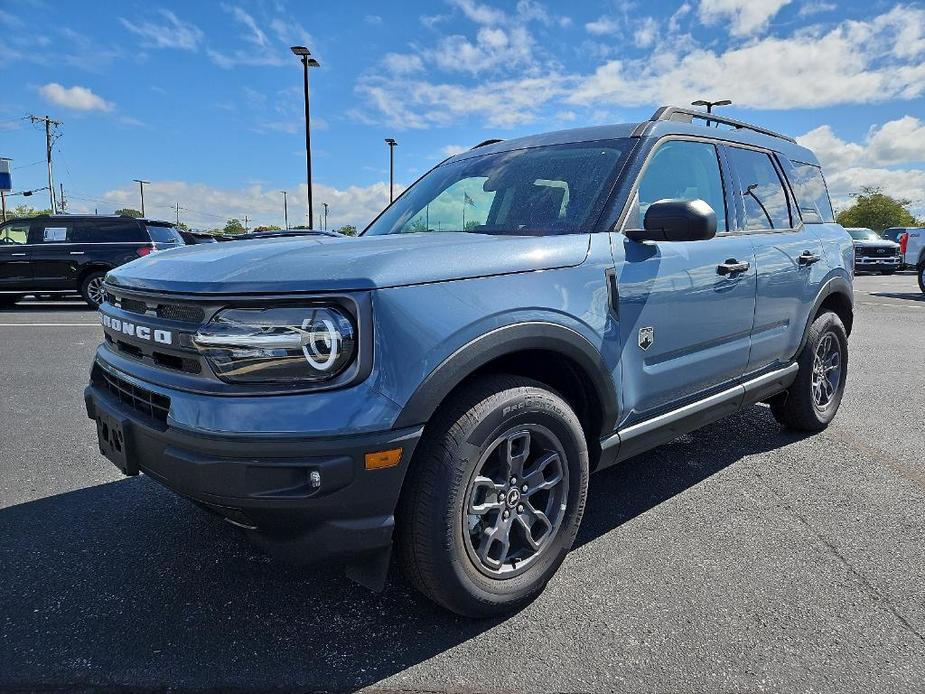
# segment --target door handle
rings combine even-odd
[[[733,258],[729,258],[724,263],[717,265],[717,273],[720,275],[732,275],[746,272],[750,267],[750,263],[744,261],[740,262]]]
[[[25,253],[12,253],[11,256],[16,257],[22,257],[28,255]]]
[[[86,253],[82,251],[72,251],[71,250],[70,255],[83,255]]]
[[[809,266],[821,260],[821,257],[807,250],[802,253],[798,258],[798,264],[802,266]]]

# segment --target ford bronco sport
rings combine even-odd
[[[538,595],[573,545],[583,512],[589,475],[754,403],[766,402],[781,425],[812,432],[826,428],[839,407],[845,385],[852,316],[852,240],[836,223],[817,158],[788,137],[714,114],[705,128],[703,112],[664,107],[643,123],[586,128],[484,144],[443,161],[402,194],[357,238],[283,238],[183,248],[109,271],[100,313],[105,337],[97,352],[84,398],[103,452],[128,476],[142,472],[242,529],[257,544],[294,561],[341,561],[350,577],[374,589],[384,585],[393,541],[408,579],[428,597],[463,615],[484,616],[514,611]]]

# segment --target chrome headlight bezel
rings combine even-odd
[[[371,372],[372,352],[372,324],[369,295],[318,298],[230,302],[214,312],[208,322],[200,327],[190,341],[219,380],[231,385],[236,391],[281,393],[326,390],[343,387],[363,380]],[[228,353],[237,350],[245,368],[228,368],[231,359]],[[341,350],[342,358],[332,357],[334,349]],[[312,328],[312,316],[321,318]],[[337,331],[338,323],[341,328],[349,326],[348,331]],[[280,316],[289,316],[286,320],[274,320]],[[299,360],[293,358],[297,349]],[[292,372],[298,363],[299,371]]]

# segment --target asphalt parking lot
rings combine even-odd
[[[807,438],[780,430],[764,406],[757,406],[592,478],[588,508],[576,548],[538,601],[511,619],[478,623],[448,615],[420,597],[394,572],[385,593],[371,594],[332,571],[307,571],[281,566],[251,550],[232,528],[142,477],[124,478],[97,452],[94,427],[85,415],[81,394],[99,333],[95,315],[78,302],[27,302],[0,313],[0,424],[0,689],[215,689],[473,691],[814,691],[821,692],[922,691],[925,686],[925,301],[911,272],[889,277],[858,277],[847,392],[839,415],[827,432]]]

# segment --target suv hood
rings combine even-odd
[[[223,294],[364,290],[566,267],[580,264],[587,255],[590,240],[587,234],[545,237],[523,236],[501,236],[456,232],[423,232],[395,235],[352,238],[302,237],[237,241],[226,243],[187,246],[151,254],[110,271],[106,281],[121,287],[172,293]]]

